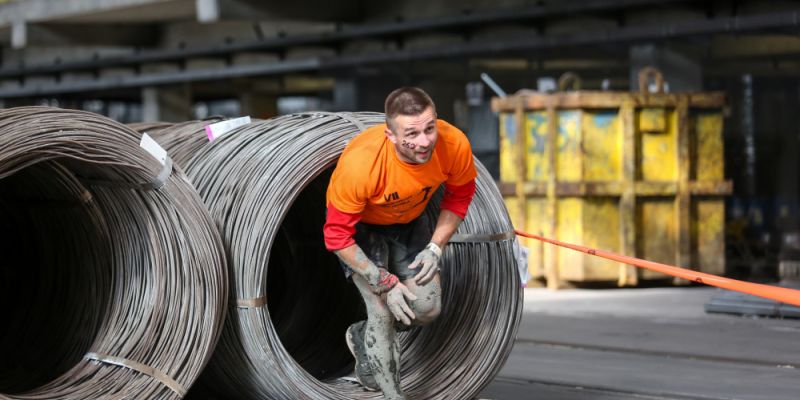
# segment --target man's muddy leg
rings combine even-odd
[[[399,377],[400,363],[400,357],[395,338],[394,317],[381,298],[372,292],[367,281],[355,274],[352,277],[365,302],[368,317],[365,330],[364,342],[366,347],[366,351],[376,382],[381,389],[386,399],[406,399],[400,387]]]

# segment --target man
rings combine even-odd
[[[434,103],[424,91],[418,88],[405,87],[391,92],[385,102],[386,123],[369,128],[354,138],[346,147],[331,178],[327,193],[327,216],[324,232],[326,247],[337,255],[364,299],[369,319],[352,324],[347,330],[346,341],[356,360],[355,375],[361,385],[370,390],[381,390],[387,399],[405,399],[399,383],[400,357],[395,330],[432,322],[439,314],[441,307],[441,290],[438,264],[443,249],[465,216],[475,191],[476,172],[469,142],[461,131],[444,121],[438,120]],[[443,182],[446,186],[439,217],[432,232],[424,211],[433,194]]]

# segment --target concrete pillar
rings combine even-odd
[[[359,110],[364,111],[384,112],[385,100],[388,95],[394,90],[404,86],[421,86],[416,82],[410,82],[407,77],[403,75],[387,73],[379,76],[371,76],[360,79],[359,101],[358,102]],[[438,105],[437,99],[433,97],[434,102]]]
[[[27,30],[28,24],[24,21],[16,21],[12,23],[11,34],[11,47],[14,49],[21,49],[27,47]]]
[[[755,103],[753,83],[753,77],[749,74],[744,74],[741,79],[742,88],[741,97],[741,110],[740,129],[744,146],[745,175],[744,186],[744,195],[752,199],[756,197],[756,163],[757,159],[755,129]]]
[[[777,194],[780,203],[777,217],[778,229],[785,231],[797,232],[800,227],[798,211],[800,204],[800,161],[796,155],[800,147],[800,132],[798,132],[798,124],[800,119],[795,111],[800,104],[800,85],[793,87],[787,84],[784,88],[784,95],[779,97],[779,103],[768,102],[768,108],[771,112],[768,118],[773,118],[777,115],[783,116],[779,134],[779,161],[776,162],[778,179]],[[783,86],[782,81],[776,84]]]
[[[172,122],[183,122],[194,118],[192,98],[190,88],[188,84],[174,86],[150,87],[142,88],[142,118],[144,122],[153,122],[157,121]]]
[[[334,100],[333,109],[336,111],[366,111],[383,112],[386,97],[391,91],[407,84],[400,77],[393,75],[388,74],[379,76],[361,76],[357,77],[345,76],[336,77],[333,96]]]
[[[386,75],[377,76],[336,77],[333,94],[333,110],[338,111],[368,111],[383,112],[386,97],[391,91],[404,86],[418,86],[427,92],[435,103],[439,117],[455,123],[455,113],[454,109],[457,101],[463,101],[464,95],[464,82],[433,80],[411,81],[402,75]]]
[[[220,18],[220,8],[218,0],[195,0],[195,4],[197,15],[197,20],[202,23],[217,22]]]
[[[265,119],[277,116],[277,96],[270,94],[251,92],[242,92],[239,97],[241,112],[243,116],[248,115],[254,118]]]
[[[437,112],[438,117],[456,125],[456,109],[457,103],[462,102],[466,96],[465,91],[465,82],[450,81],[436,80],[424,81],[416,85],[426,90],[436,104]],[[463,125],[460,129],[466,129]]]
[[[499,123],[497,114],[492,111],[488,99],[481,104],[468,107],[468,125],[460,128],[462,128],[470,141],[474,155],[478,158],[494,179],[499,180]]]
[[[632,46],[629,52],[631,69],[630,74],[630,91],[639,91],[638,75],[641,69],[647,66],[652,66],[657,68],[662,72],[665,83],[665,91],[676,92],[702,91],[702,72],[700,64],[685,56],[669,49],[651,44],[643,45]]]
[[[363,111],[358,109],[359,107],[359,90],[360,86],[358,80],[352,77],[337,77],[335,80],[333,92],[333,111]]]

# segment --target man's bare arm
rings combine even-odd
[[[447,209],[442,209],[439,216],[431,241],[437,245],[441,249],[443,249],[457,229],[462,221],[461,217],[457,214]]]
[[[370,285],[374,287],[377,286],[381,278],[379,268],[371,261],[357,244],[354,244],[345,248],[334,251],[336,255],[356,273],[363,277]]]

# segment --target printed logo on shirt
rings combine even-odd
[[[422,199],[417,203],[412,206],[413,209],[415,207],[422,203],[426,202],[430,194],[430,192],[432,188],[431,186],[427,186],[422,189],[421,193],[424,193],[424,195]]]
[[[386,195],[385,193],[384,198],[387,203],[388,203],[392,201],[400,200],[398,199],[400,198],[398,192],[393,192],[393,193]]]
[[[402,199],[397,191],[390,194],[384,194],[385,204],[381,204],[378,206],[385,208],[391,208],[396,213],[402,213],[416,208],[422,204],[426,204],[429,199],[432,188],[431,185],[423,188],[417,193]]]

